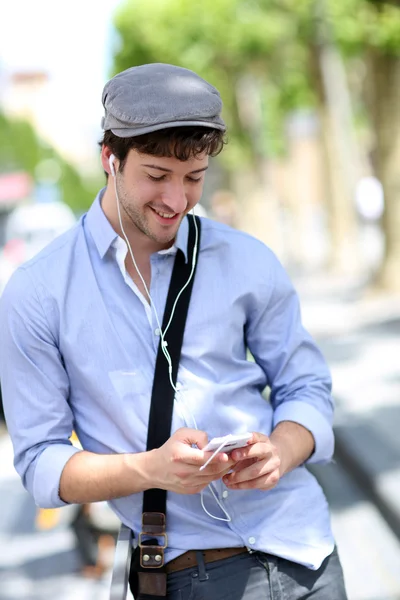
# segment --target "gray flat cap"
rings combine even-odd
[[[130,68],[114,76],[104,87],[102,98],[105,114],[102,120],[102,130],[110,130],[119,137],[132,137],[163,129],[180,126],[202,126],[225,131],[226,127],[221,117],[222,102],[217,89],[193,72],[187,69],[163,63],[153,63]]]

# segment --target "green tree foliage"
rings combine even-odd
[[[320,114],[330,117],[322,120],[325,135],[330,130],[326,123],[335,122],[342,141],[348,128],[335,114],[334,87],[338,98],[337,107],[344,106],[340,99],[348,98],[345,77],[338,82],[332,74],[332,64],[341,67],[337,47],[347,61],[356,109],[356,122],[374,130],[376,165],[385,190],[386,206],[385,229],[388,257],[391,251],[393,265],[400,262],[400,250],[395,239],[400,225],[400,210],[395,209],[400,180],[389,166],[397,163],[400,150],[396,145],[400,128],[400,112],[397,108],[397,93],[400,71],[400,0],[145,0],[126,0],[116,15],[115,22],[120,44],[115,56],[115,72],[140,64],[151,62],[167,62],[191,68],[214,84],[220,90],[224,104],[224,116],[228,125],[229,143],[221,158],[232,168],[243,166],[245,162],[256,164],[260,154],[272,155],[284,151],[284,124],[287,113],[299,107],[318,107]],[[251,125],[243,119],[243,98],[247,95],[250,102],[246,109],[253,117]],[[331,182],[335,179],[335,157],[331,156]],[[352,204],[351,192],[345,202]]]
[[[330,1],[329,7],[336,39],[338,43],[346,55],[352,56],[356,55],[361,56],[371,48],[378,49],[385,53],[396,56],[400,56],[400,2],[396,0],[389,2],[385,0],[341,0],[337,2]]]
[[[97,182],[84,182],[78,172],[51,147],[40,139],[31,125],[26,121],[7,118],[4,114],[0,113],[0,172],[7,172],[19,170],[25,171],[35,179],[35,171],[38,164],[43,160],[52,158],[57,161],[61,170],[61,175],[59,183],[62,199],[77,213],[81,212],[89,207],[98,189]]]
[[[145,62],[168,62],[191,68],[212,82],[221,92],[225,108],[225,117],[230,128],[232,145],[237,147],[237,155],[249,154],[251,144],[240,120],[237,103],[236,86],[243,74],[253,74],[261,86],[265,111],[265,129],[267,138],[278,138],[285,113],[298,107],[311,106],[315,103],[315,93],[309,75],[310,53],[314,51],[316,39],[316,15],[319,5],[324,3],[333,38],[346,56],[364,56],[370,47],[378,48],[383,52],[398,55],[400,51],[400,0],[204,0],[200,1],[184,0],[127,0],[116,15],[115,24],[121,42],[115,56],[115,72]],[[272,152],[277,149],[272,142],[268,147]]]

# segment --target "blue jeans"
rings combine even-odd
[[[347,600],[343,577],[342,569],[336,549],[327,557],[317,571],[313,571],[299,564],[264,553],[241,554],[230,558],[206,564],[202,559],[202,555],[198,553],[198,566],[168,575],[168,600],[317,600]]]

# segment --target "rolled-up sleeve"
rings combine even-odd
[[[270,269],[265,279],[258,287],[258,301],[247,327],[247,338],[248,346],[256,361],[263,369],[266,374],[270,391],[270,401],[274,411],[273,426],[283,421],[292,421],[300,424],[310,431],[315,440],[315,450],[307,462],[313,463],[330,461],[334,452],[333,415],[333,402],[331,394],[331,375],[322,354],[309,334],[302,325],[300,307],[298,297],[285,271],[271,252],[268,262]]]
[[[14,450],[14,465],[25,487],[34,498],[36,504],[44,508],[62,507],[64,503],[59,496],[59,485],[62,472],[67,462],[79,449],[74,447],[69,440],[73,427],[73,417],[68,403],[69,387],[68,379],[58,347],[56,337],[57,325],[53,314],[45,314],[39,295],[27,271],[22,267],[15,272],[5,289],[0,300],[0,329],[2,336],[0,347],[0,375],[5,415]]]

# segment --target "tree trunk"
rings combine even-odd
[[[325,196],[330,187],[326,185],[325,162],[322,157],[320,138],[321,129],[319,119],[315,112],[302,110],[292,113],[287,120],[286,124],[288,157],[285,162],[285,177],[282,195],[287,216],[286,237],[290,259],[293,267],[297,267],[310,271],[325,270],[328,265],[330,246],[329,231],[326,225],[327,210]]]
[[[343,150],[346,134],[338,121],[332,113],[332,106],[330,101],[327,97],[327,91],[325,87],[320,54],[321,50],[320,46],[314,46],[310,53],[311,64],[310,69],[314,87],[317,93],[318,105],[317,109],[320,123],[320,136],[323,170],[325,185],[324,200],[326,204],[330,237],[330,255],[329,266],[333,272],[354,272],[361,270],[358,242],[358,229],[354,201],[354,180],[350,179],[348,169],[349,165],[344,164],[347,160]]]
[[[376,281],[378,287],[400,293],[400,103],[399,99],[400,79],[400,57],[390,56],[374,50],[371,55],[369,65],[371,86],[369,90],[371,102],[371,108],[376,138],[375,153],[375,159],[377,175],[383,185],[385,201],[385,206],[383,218],[383,226],[385,237],[385,248],[384,259]]]
[[[271,162],[263,147],[263,126],[261,92],[260,81],[249,74],[238,79],[236,90],[236,99],[238,111],[238,120],[251,139],[253,157],[252,174],[250,179],[243,178],[242,182],[238,182],[239,198],[246,197],[246,209],[243,214],[243,229],[256,237],[271,247],[281,260],[285,260],[285,242],[282,232],[280,213],[280,204],[277,192],[274,188],[271,181]]]
[[[311,70],[317,92],[322,132],[322,139],[331,194],[326,197],[331,201],[330,208],[332,243],[332,265],[336,270],[354,273],[363,269],[363,264],[360,258],[360,248],[355,203],[356,186],[362,174],[362,165],[361,156],[354,131],[350,93],[342,58],[334,42],[326,0],[313,0],[313,11],[315,22],[315,42],[310,52]]]
[[[279,204],[276,193],[271,183],[269,170],[273,166],[268,163],[264,166],[265,172],[261,171],[262,167],[259,165],[237,171],[232,178],[234,192],[239,200],[240,211],[239,209],[238,227],[263,242],[271,248],[284,263],[287,258],[287,253],[286,241],[282,233],[282,227],[280,216]]]

